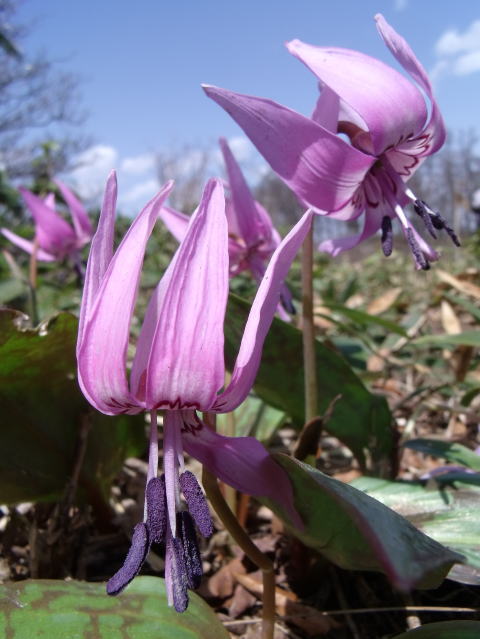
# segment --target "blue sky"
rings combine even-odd
[[[60,0],[25,0],[18,19],[33,26],[25,45],[26,53],[43,50],[63,68],[80,74],[84,80],[81,90],[84,104],[90,115],[84,128],[95,139],[95,147],[86,152],[87,165],[70,179],[86,195],[95,196],[111,167],[118,168],[124,208],[132,210],[152,195],[156,185],[152,159],[154,152],[187,146],[191,148],[213,146],[221,134],[233,140],[238,153],[247,161],[251,153],[238,128],[220,108],[204,96],[200,88],[202,82],[271,98],[307,114],[311,112],[317,93],[314,77],[285,50],[284,42],[295,37],[313,44],[347,47],[360,50],[394,65],[393,59],[380,40],[372,17],[379,11],[407,39],[426,68],[433,76],[437,97],[448,126],[454,130],[477,129],[480,94],[480,3],[469,0],[446,2],[431,0],[245,0],[136,0],[83,0],[79,3]]]

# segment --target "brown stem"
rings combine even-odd
[[[240,525],[222,495],[215,477],[203,466],[202,482],[208,499],[227,530],[238,545],[250,560],[262,570],[263,578],[263,606],[261,639],[273,639],[275,619],[275,575],[272,561],[262,553],[252,541],[246,532]]]
[[[31,322],[33,327],[37,326],[39,321],[38,313],[36,292],[37,284],[37,263],[38,241],[36,237],[33,242],[33,247],[29,263],[29,275],[28,282],[29,286],[30,308],[30,314]]]
[[[316,369],[315,346],[315,330],[313,316],[313,225],[305,238],[302,250],[301,260],[302,288],[303,350],[305,398],[305,423],[313,420],[317,415],[317,392]]]

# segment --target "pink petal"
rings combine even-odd
[[[404,38],[397,33],[388,23],[380,13],[375,16],[377,28],[384,42],[394,56],[402,66],[411,76],[425,92],[429,98],[431,103],[431,110],[430,119],[422,134],[428,134],[430,138],[429,146],[427,155],[434,153],[443,145],[446,137],[446,132],[444,122],[433,94],[432,87],[425,70]]]
[[[321,87],[321,92],[311,118],[326,129],[334,134],[337,133],[340,103],[338,95],[331,90],[326,84]]]
[[[175,239],[180,243],[183,239],[187,229],[190,218],[191,217],[165,205],[161,210],[159,216]]]
[[[69,208],[72,218],[73,223],[79,246],[81,246],[89,242],[93,234],[93,229],[86,210],[82,204],[68,187],[64,183],[57,179],[54,180],[55,185],[56,184]]]
[[[34,250],[34,243],[21,237],[16,234],[5,228],[0,229],[0,230],[3,235],[11,242],[23,250],[30,254],[32,254]],[[36,259],[39,261],[52,262],[57,260],[57,256],[51,254],[45,251],[39,247],[37,247],[36,252]]]
[[[283,283],[292,262],[312,224],[313,211],[309,210],[304,214],[300,220],[284,239],[274,252],[258,290],[247,321],[230,383],[224,392],[218,397],[213,409],[218,412],[229,412],[233,410],[245,399],[252,387],[260,362],[264,340],[269,329],[278,304]]]
[[[328,253],[334,258],[344,251],[352,248],[370,237],[378,231],[381,225],[385,212],[378,208],[376,209],[366,209],[364,220],[364,228],[360,234],[353,236],[343,237],[325,240],[319,244],[319,250]]]
[[[77,348],[81,345],[85,321],[89,318],[96,296],[113,255],[114,229],[117,194],[117,185],[116,172],[112,171],[107,180],[101,211],[96,232],[92,240],[86,271],[79,321]]]
[[[226,167],[230,189],[231,201],[233,205],[233,213],[236,218],[236,226],[239,230],[241,236],[247,246],[254,245],[259,242],[263,234],[269,235],[268,228],[265,229],[265,219],[259,219],[256,203],[248,187],[244,177],[225,139],[221,138],[219,141]],[[270,218],[267,218],[271,229],[272,225]]]
[[[39,243],[39,247],[43,249],[47,252],[56,255],[60,258],[75,248],[75,235],[72,229],[67,222],[52,209],[40,198],[21,186],[19,190],[34,219],[35,223],[36,237]]]
[[[199,207],[192,217],[185,236],[155,293],[149,305],[137,346],[137,353],[132,370],[132,388],[139,384],[146,369],[146,408],[165,407],[196,407],[206,411],[213,403],[218,391],[224,385],[224,343],[223,326],[228,290],[228,235],[223,186],[219,180],[210,180],[206,185]],[[146,365],[146,354],[151,343],[149,358]]]
[[[184,448],[187,453],[201,462],[213,474],[222,481],[248,495],[273,499],[282,502],[289,515],[298,527],[304,528],[301,520],[293,505],[293,493],[292,486],[285,472],[271,457],[267,451],[259,441],[252,437],[229,437],[223,436],[213,431],[201,421],[194,423],[186,423],[182,435]]]
[[[396,144],[402,139],[418,135],[423,128],[427,115],[425,101],[420,91],[399,72],[376,59],[356,51],[347,49],[318,47],[304,43],[299,40],[293,40],[287,44],[288,50],[302,62],[326,85],[359,114],[367,126],[372,140],[375,154],[380,154],[388,147]]]
[[[131,319],[134,308],[146,244],[157,218],[160,209],[173,186],[170,182],[152,199],[134,221],[111,260],[92,302],[92,308],[87,308],[88,315],[84,315],[84,323],[77,350],[79,383],[87,399],[99,410],[107,414],[130,413],[140,412],[143,408],[129,390],[126,374],[126,359]],[[91,245],[95,263],[91,268],[90,283],[93,294],[96,284],[96,278],[100,275],[110,251],[109,239],[113,214],[110,194],[102,223],[98,241]]]
[[[343,140],[315,122],[270,100],[235,93],[212,86],[203,86],[205,92],[229,113],[241,127],[270,165],[294,192],[300,198],[309,205],[325,211],[333,211],[341,207],[350,199],[375,159],[352,147]]]

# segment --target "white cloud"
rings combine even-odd
[[[124,158],[121,164],[121,170],[126,173],[132,175],[139,175],[152,170],[155,168],[155,156],[151,153],[146,153],[140,155]]]
[[[69,174],[69,181],[81,197],[86,200],[91,200],[97,198],[103,191],[107,177],[111,170],[115,168],[118,160],[118,152],[114,147],[105,145],[96,145],[86,150],[77,156],[76,161],[76,167]]]
[[[480,49],[480,20],[475,20],[461,33],[455,29],[451,29],[444,32],[437,42],[435,46],[437,54],[445,56],[474,51]]]
[[[436,42],[435,49],[438,59],[436,64],[432,73],[434,81],[441,75],[445,75],[449,73],[459,76],[464,76],[475,72],[480,71],[480,20],[475,20],[462,32],[456,29],[450,29],[444,32]]]
[[[121,206],[129,209],[140,202],[140,206],[143,207],[160,189],[159,182],[155,179],[149,179],[147,180],[136,184],[123,194],[120,192],[119,202]]]

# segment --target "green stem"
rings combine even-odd
[[[261,639],[273,639],[275,619],[275,575],[272,561],[261,552],[251,540],[245,530],[241,527],[233,513],[228,506],[220,491],[216,478],[203,466],[202,482],[208,499],[229,533],[248,558],[262,570],[263,578],[263,606]]]
[[[313,224],[304,241],[301,258],[302,288],[303,351],[304,373],[305,397],[305,422],[308,422],[318,415],[315,346],[315,330],[313,316],[313,252],[314,248],[313,239]]]

